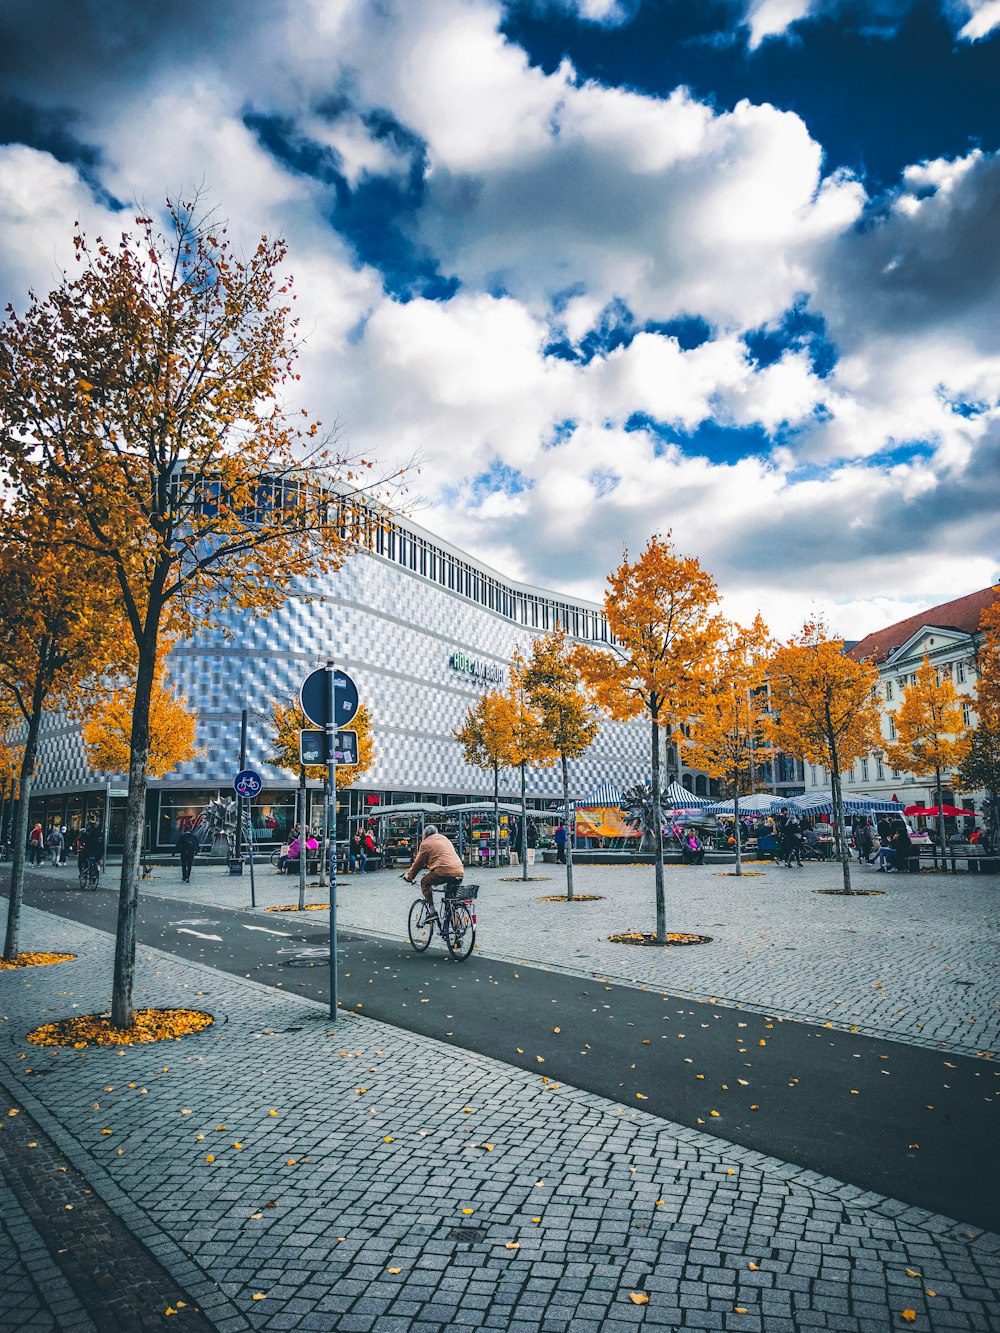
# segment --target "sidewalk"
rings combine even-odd
[[[324,1007],[145,948],[138,958],[138,1003],[201,1006],[216,1016],[213,1028],[179,1042],[106,1051],[45,1050],[25,1043],[26,1030],[51,1018],[106,1008],[113,941],[100,932],[26,908],[22,948],[67,948],[78,961],[0,977],[5,1042],[0,1043],[0,1078],[16,1099],[0,1119],[8,1131],[12,1109],[31,1116],[93,1190],[137,1233],[187,1297],[168,1327],[184,1327],[188,1306],[197,1305],[218,1329],[436,1330],[467,1328],[596,1331],[637,1327],[759,1330],[763,1333],[818,1328],[854,1333],[900,1328],[989,1330],[1000,1325],[1000,1238],[839,1184],[530,1074],[349,1013],[332,1026]],[[398,925],[390,875],[342,884],[346,925],[373,911]],[[499,886],[479,911],[485,940],[507,937],[499,922],[511,911],[526,938],[524,894],[561,886]],[[77,1314],[53,1319],[47,1307],[66,1290],[42,1277],[32,1296],[20,1290],[16,1328],[87,1327]],[[5,1197],[3,1248],[24,1273],[37,1273],[38,1242]],[[190,894],[249,896],[247,883],[196,873]],[[686,886],[684,929],[698,897],[730,891],[733,880]],[[545,904],[563,924],[565,956],[577,967],[563,905]],[[851,913],[886,900],[826,900]],[[294,882],[276,879],[273,897],[293,902]],[[709,953],[706,948],[669,951],[669,962]],[[886,921],[879,948],[899,928]],[[173,893],[165,877],[146,888]],[[502,909],[502,892],[521,896]],[[634,889],[636,919],[646,910]]]

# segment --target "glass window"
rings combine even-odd
[[[965,661],[958,661],[956,664],[956,678],[958,683],[964,683],[966,678]]]
[[[882,759],[880,756],[876,756],[876,775],[878,780],[884,780],[884,771]]]
[[[885,682],[885,698],[888,700],[892,700],[894,696],[893,687],[893,682],[887,679]]]

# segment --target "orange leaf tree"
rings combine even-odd
[[[656,937],[665,941],[667,933],[664,889],[660,749],[660,729],[677,727],[692,714],[712,677],[724,628],[722,617],[715,613],[719,595],[714,581],[695,558],[681,556],[674,549],[667,533],[666,541],[655,534],[638,560],[631,564],[627,557],[609,577],[604,602],[605,613],[616,642],[609,652],[580,646],[575,655],[595,701],[612,717],[621,720],[645,714],[650,720],[655,861]]]
[[[23,729],[20,736],[19,797],[12,835],[12,862],[4,956],[7,962],[17,958],[28,813],[37,760],[42,715],[45,708],[60,708],[69,713],[78,712],[99,694],[98,680],[103,673],[122,665],[122,622],[117,601],[104,580],[99,562],[87,551],[68,563],[44,539],[52,518],[43,494],[35,506],[8,505],[5,538],[0,547],[0,691],[4,693],[6,717],[17,716]]]
[[[750,627],[727,623],[720,648],[716,673],[707,683],[689,719],[686,731],[674,732],[673,740],[686,752],[687,763],[725,781],[733,796],[737,875],[742,875],[742,857],[739,794],[754,791],[757,768],[769,755],[763,731],[768,711],[766,680],[768,662],[773,648],[766,625],[758,614]]]
[[[868,663],[858,663],[844,655],[842,640],[831,637],[820,621],[807,621],[800,634],[776,650],[768,668],[772,715],[765,726],[768,739],[785,753],[826,766],[830,771],[836,833],[843,871],[844,892],[851,893],[850,851],[845,838],[841,775],[846,768],[881,744],[880,717],[875,695],[878,682],[878,668]]]
[[[957,772],[957,785],[963,790],[986,789],[989,800],[987,811],[988,825],[994,850],[1000,848],[1000,584],[993,588],[995,599],[982,613],[980,623],[982,638],[978,652],[979,679],[976,688],[976,725],[968,735],[968,747],[960,762]]]
[[[470,766],[493,774],[494,832],[496,861],[499,865],[500,836],[499,815],[499,771],[511,765],[511,738],[514,722],[514,714],[507,694],[500,690],[489,690],[482,694],[474,705],[469,705],[461,728],[452,733],[462,747],[464,760]]]
[[[902,701],[894,716],[897,733],[896,742],[886,746],[887,757],[894,768],[917,776],[934,774],[940,847],[945,848],[942,781],[942,771],[955,765],[961,760],[967,747],[961,701],[953,683],[949,677],[940,678],[926,655],[916,674],[916,682],[905,689]]]
[[[561,625],[533,642],[531,654],[521,672],[521,682],[528,704],[538,713],[552,753],[558,757],[561,765],[564,819],[567,832],[566,850],[567,898],[573,900],[573,824],[569,796],[568,761],[580,757],[593,743],[601,726],[597,711],[590,702],[583,687],[583,678],[565,629]]]
[[[508,750],[509,766],[518,767],[520,778],[521,818],[521,875],[523,880],[527,879],[527,845],[526,769],[530,766],[547,767],[553,765],[557,757],[540,711],[532,706],[529,699],[526,677],[527,665],[521,653],[516,651],[511,661],[508,694],[510,728]]]
[[[195,743],[197,717],[188,707],[186,699],[176,697],[166,682],[166,659],[174,640],[165,640],[159,648],[150,697],[148,774],[157,779],[189,760],[205,753]],[[114,690],[94,706],[83,722],[82,733],[87,761],[91,768],[107,773],[122,773],[128,770],[135,689],[133,685],[126,685]]]
[[[275,700],[271,708],[272,740],[275,750],[268,762],[299,775],[298,822],[302,829],[307,825],[306,791],[307,780],[326,782],[327,770],[325,765],[302,765],[299,732],[304,729],[314,729],[303,713],[298,697],[292,697],[285,704]],[[335,776],[337,792],[346,789],[373,766],[376,756],[370,713],[368,706],[361,702],[349,727],[357,732],[359,763],[354,766],[338,764]],[[299,857],[299,909],[305,907],[305,857]],[[321,861],[321,878],[325,884],[326,858]]]
[[[136,682],[129,763],[129,783],[111,1018],[119,1029],[132,1026],[139,855],[150,742],[149,711],[160,634],[218,625],[226,610],[264,616],[281,606],[292,581],[336,568],[353,547],[355,503],[342,497],[368,463],[351,463],[319,438],[317,426],[285,403],[295,383],[296,331],[291,312],[291,281],[280,276],[286,253],[283,242],[263,238],[248,259],[238,258],[223,229],[195,216],[195,206],[169,206],[166,236],[150,218],[139,218],[115,245],[76,237],[77,270],[44,299],[33,298],[24,316],[10,310],[0,333],[0,467],[30,496],[40,476],[63,488],[87,523],[86,537],[53,528],[51,542],[96,553],[115,585],[136,647]]]

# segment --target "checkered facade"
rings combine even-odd
[[[473,796],[492,793],[492,776],[466,766],[453,734],[488,682],[449,663],[456,652],[480,666],[498,668],[504,681],[513,650],[528,651],[536,633],[385,558],[366,552],[351,557],[342,570],[293,591],[279,611],[266,619],[236,613],[224,630],[207,631],[177,644],[170,657],[170,679],[199,716],[197,741],[204,753],[151,788],[229,788],[240,757],[240,710],[248,709],[248,765],[261,772],[269,789],[294,786],[291,775],[268,764],[270,703],[296,695],[305,675],[331,658],[354,679],[372,717],[377,759],[358,784],[359,790]],[[648,725],[605,721],[594,747],[571,765],[571,793],[580,796],[602,781],[625,786],[648,773]],[[42,728],[37,795],[107,786],[107,775],[93,773],[87,766],[78,725],[50,716]],[[559,766],[528,772],[529,796],[553,796],[562,793]],[[502,789],[511,796],[519,789],[517,774],[501,774]]]

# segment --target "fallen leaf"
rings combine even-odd
[[[504,1247],[508,1250],[516,1250],[520,1248],[519,1243],[517,1242],[507,1242]]]
[[[471,1208],[464,1208],[461,1210],[464,1215],[472,1215],[474,1210]]]
[[[914,1278],[920,1277],[923,1275],[917,1270],[908,1268],[905,1270],[907,1275]]]
[[[387,1143],[393,1142],[393,1136],[388,1136],[384,1136],[383,1141]]]
[[[532,1219],[533,1223],[538,1224],[542,1221],[541,1217],[535,1217]]]
[[[929,1297],[935,1297],[936,1293],[933,1289],[925,1288],[925,1295]]]
[[[206,1162],[212,1164],[215,1160],[214,1155],[208,1154],[205,1158]]]
[[[394,1274],[398,1274],[402,1271],[401,1267],[391,1267],[387,1269],[387,1273]]]
[[[630,1300],[636,1305],[644,1305],[649,1303],[649,1294],[645,1292],[630,1292],[629,1295]]]
[[[905,1322],[910,1323],[914,1322],[916,1318],[916,1311],[908,1308],[901,1311],[901,1317]]]
[[[760,1271],[758,1265],[752,1262],[748,1262],[748,1269],[751,1271]]]
[[[734,1307],[734,1312],[740,1314],[747,1314],[749,1310],[745,1307]]]
[[[170,1306],[169,1306],[164,1310],[164,1315],[168,1317],[177,1314],[177,1310]]]
[[[646,1100],[649,1098],[645,1095],[637,1092],[635,1095],[637,1099]]]
[[[255,1293],[251,1296],[253,1301],[259,1301],[267,1298],[265,1293]]]

